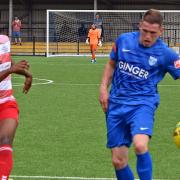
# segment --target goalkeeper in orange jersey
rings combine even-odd
[[[98,46],[102,46],[101,40],[100,37],[101,36],[99,32],[96,28],[95,24],[93,24],[92,23],[91,28],[88,33],[88,36],[86,40],[86,43],[90,45],[90,48],[92,56],[91,62],[94,63],[96,63],[96,59],[95,54],[97,47]]]

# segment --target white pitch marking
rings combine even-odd
[[[24,176],[12,175],[9,177],[13,178],[17,178],[22,179],[22,178],[27,179],[61,179],[76,180],[114,180],[117,178],[104,178],[88,177],[65,177],[61,176],[63,177],[59,176]],[[167,180],[165,179],[153,179],[156,180]],[[136,179],[134,180],[138,180],[140,179]]]
[[[98,86],[101,84],[95,83],[61,83],[57,82],[57,83],[52,80],[37,78],[32,78],[40,81],[46,81],[44,82],[39,82],[31,84],[33,85],[39,85],[52,84],[52,83],[56,85],[64,85],[69,86],[67,85],[72,86]],[[158,86],[162,87],[160,86],[165,87],[180,87],[180,84],[174,85],[176,84],[169,85],[171,84],[167,85],[169,84],[163,84],[161,85],[162,84],[158,85]],[[24,84],[18,83],[14,83],[13,86],[20,86]],[[15,78],[24,78],[22,77],[12,77]]]
[[[76,180],[115,180],[115,178],[100,178],[86,177],[65,177],[61,176],[63,177],[57,176],[21,176],[13,175],[9,177],[16,178],[22,178],[37,179],[61,179]]]
[[[42,82],[32,83],[32,85],[41,85],[50,84],[54,82],[54,81],[46,79],[34,78],[32,78],[40,81],[44,81],[46,82]],[[13,83],[13,86],[20,86],[24,84],[18,83]],[[15,78],[21,78],[19,77],[12,77]]]
[[[101,84],[94,84],[88,83],[90,84],[86,83],[58,83],[54,82],[53,84],[55,85],[59,85],[70,86],[98,86]]]
[[[52,83],[55,85],[59,85],[74,86],[98,86],[101,84],[95,83],[65,83],[56,82]],[[170,85],[164,85],[166,84],[162,85],[158,85],[158,86],[163,87],[180,87],[180,85],[172,85],[174,84]]]

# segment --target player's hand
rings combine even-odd
[[[101,87],[100,90],[99,101],[101,105],[103,112],[106,112],[107,110],[108,104],[109,94],[107,88],[105,88]]]
[[[25,80],[23,89],[23,93],[27,94],[30,89],[32,85],[32,75],[28,75],[30,76],[25,77]]]
[[[87,37],[86,42],[86,44],[89,44],[89,39]]]
[[[13,63],[10,69],[10,72],[13,73],[20,73],[20,74],[24,72],[24,71],[29,69],[29,65],[27,61],[26,60],[22,60],[18,62],[19,63],[14,64]]]
[[[101,47],[102,47],[102,43],[103,42],[99,41],[98,46]]]

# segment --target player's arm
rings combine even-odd
[[[101,38],[98,38],[98,46],[102,47],[102,43]]]
[[[104,112],[108,111],[107,110],[108,105],[108,101],[109,95],[108,88],[111,82],[113,74],[115,67],[116,62],[112,60],[109,60],[105,66],[104,71],[102,77],[100,88],[100,90],[99,101],[101,105]]]
[[[22,24],[20,20],[19,20],[18,25],[20,28]]]
[[[23,89],[23,93],[26,93],[24,94],[28,93],[28,92],[30,89],[32,85],[32,79],[33,81],[32,74],[28,72],[30,74],[27,76],[25,76],[25,80]]]
[[[90,40],[90,33],[88,33],[88,35],[86,39],[86,44],[89,44]]]
[[[86,44],[89,44],[90,42],[90,31],[89,29],[88,34],[86,40]]]
[[[102,47],[100,46],[102,46],[101,35],[99,31],[98,32],[97,36],[98,40],[98,46]]]
[[[20,72],[23,72],[24,70],[29,68],[29,66],[25,60],[21,61],[18,63],[13,65],[12,64],[10,68],[0,72],[0,81],[1,81],[6,78],[9,74]]]
[[[11,69],[10,68],[6,70],[0,72],[0,82],[6,78],[10,73],[11,75]]]
[[[165,68],[166,72],[167,72],[172,76],[174,80],[179,79],[180,79],[180,59],[179,54],[178,54],[172,49],[171,48],[167,49],[168,50],[164,52],[166,59],[164,66],[165,64]]]
[[[177,75],[176,74],[177,78],[175,79],[180,79],[180,59],[176,60],[174,63],[175,67],[178,72],[176,73]]]
[[[27,70],[29,69],[29,65],[27,61],[25,60],[21,60],[23,61],[20,61],[17,63],[12,62],[12,65],[10,69],[11,69],[11,73],[14,73],[25,76],[25,80],[23,89],[23,93],[27,93],[31,87],[32,83],[32,74]]]
[[[89,44],[90,40],[90,38],[88,36],[86,39],[86,44]]]

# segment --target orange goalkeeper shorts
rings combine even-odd
[[[15,119],[18,123],[19,113],[19,109],[17,104],[16,101],[7,101],[7,102],[0,104],[0,122],[1,120],[10,119]]]
[[[96,51],[97,48],[97,44],[90,44],[90,47],[91,51]]]

